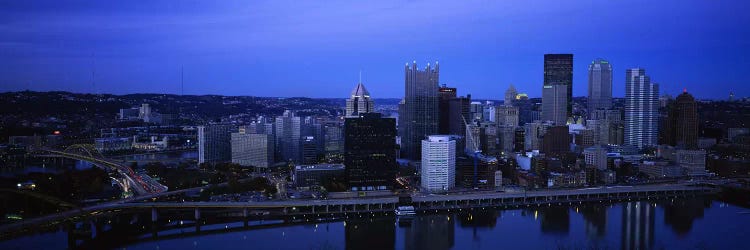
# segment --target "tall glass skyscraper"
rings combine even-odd
[[[656,146],[658,142],[659,97],[658,84],[651,82],[650,77],[646,75],[645,69],[640,68],[626,69],[625,118],[625,144],[635,146],[642,148],[650,146]]]
[[[410,67],[407,62],[405,69],[405,94],[403,112],[399,114],[399,135],[401,136],[402,150],[402,158],[417,160],[421,160],[421,142],[427,135],[438,134],[439,120],[438,114],[439,106],[438,90],[439,86],[439,66],[436,62],[434,69],[428,64],[424,70],[417,69],[416,61]]]
[[[596,59],[589,65],[588,72],[588,112],[590,118],[596,109],[609,109],[612,105],[612,67],[610,63],[603,59]]]
[[[212,124],[204,126],[198,126],[198,133],[199,155],[199,163],[208,163],[227,162],[231,160],[231,133],[235,131],[236,127],[231,124]]]
[[[544,54],[544,86],[557,85],[565,85],[567,88],[567,103],[566,107],[567,115],[568,117],[572,112],[572,107],[573,93],[572,89],[573,81],[573,54]]]
[[[297,163],[301,162],[300,140],[301,136],[301,119],[295,115],[292,111],[286,110],[282,116],[276,117],[275,124],[276,134],[275,132],[276,140],[275,148],[277,152],[277,159],[280,161],[292,161]]]

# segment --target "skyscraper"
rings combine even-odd
[[[508,106],[512,106],[513,104],[513,100],[515,100],[518,93],[516,89],[513,85],[514,84],[510,84],[510,85],[506,91],[504,97],[504,105]]]
[[[274,162],[274,137],[270,134],[248,133],[244,128],[240,128],[239,132],[231,133],[231,158],[232,162],[245,166],[252,166],[260,168],[267,168],[272,166]]]
[[[359,118],[346,118],[345,123],[345,149],[344,160],[346,168],[345,170],[350,190],[355,191],[382,190],[389,189],[392,187],[397,169],[396,160],[396,127],[394,118],[382,118],[380,113],[362,113]]]
[[[423,190],[431,191],[445,191],[455,187],[456,152],[456,141],[448,135],[432,135],[422,141],[421,177],[421,183]]]
[[[588,108],[589,118],[591,113],[598,109],[610,109],[612,106],[612,67],[607,60],[600,59],[596,59],[589,65],[588,72]]]
[[[450,128],[450,116],[449,112],[450,108],[450,101],[457,97],[457,88],[446,87],[444,84],[443,86],[439,88],[438,92],[439,102],[439,128],[438,130],[440,134],[449,134]]]
[[[568,117],[570,113],[565,109],[568,102],[568,88],[564,85],[544,85],[543,89],[542,108],[542,121],[552,121],[556,125],[565,125]]]
[[[507,105],[503,105],[501,106],[497,106],[495,110],[496,112],[495,118],[498,126],[508,126],[515,127],[519,125],[519,111],[518,107],[511,106]]]
[[[225,162],[231,160],[231,133],[237,128],[231,124],[210,124],[212,125],[200,126],[198,128],[199,160],[199,163],[208,163]]]
[[[436,62],[434,69],[428,64],[424,70],[418,70],[415,61],[410,68],[408,64],[405,67],[405,93],[403,114],[399,114],[399,133],[401,137],[402,149],[402,157],[408,159],[417,160],[421,159],[421,141],[425,136],[437,133],[439,120],[438,115],[438,108],[439,66]]]
[[[697,149],[698,139],[698,122],[697,105],[694,97],[685,90],[683,93],[676,97],[672,113],[674,116],[674,122],[673,126],[675,134],[675,146],[688,149]]]
[[[557,85],[562,85],[566,86],[566,95],[567,101],[566,108],[567,114],[572,114],[572,109],[573,91],[572,87],[573,83],[573,54],[544,54],[544,86]]]
[[[374,108],[374,101],[371,99],[370,94],[365,88],[365,87],[360,81],[352,91],[349,98],[346,102],[346,117],[357,117],[361,113],[366,113],[373,112]]]
[[[625,144],[642,148],[650,146],[656,146],[658,137],[659,101],[659,97],[658,84],[651,82],[650,77],[646,75],[645,69],[640,68],[626,69],[625,114]]]
[[[292,161],[297,163],[301,162],[300,140],[301,136],[301,122],[300,117],[297,117],[291,110],[286,110],[282,116],[276,117],[275,124],[276,134],[275,132],[276,140],[276,146],[277,156],[279,161]]]

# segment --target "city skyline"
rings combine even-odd
[[[9,22],[4,27],[8,35],[0,42],[7,59],[0,63],[0,91],[68,91],[80,93],[163,93],[200,95],[209,94],[288,97],[305,96],[326,98],[343,96],[356,81],[358,71],[363,70],[363,81],[374,95],[380,98],[398,98],[402,96],[399,64],[416,60],[420,65],[438,60],[444,64],[443,82],[479,99],[502,99],[502,93],[511,84],[532,97],[541,97],[541,58],[548,53],[572,53],[578,59],[574,63],[573,96],[586,96],[586,69],[591,59],[606,58],[613,64],[613,97],[624,97],[624,73],[626,68],[643,67],[661,79],[662,93],[677,95],[684,87],[696,94],[698,99],[726,99],[731,91],[739,98],[750,95],[742,85],[742,69],[750,66],[742,57],[748,50],[744,39],[750,19],[738,11],[748,3],[674,4],[669,2],[647,3],[651,7],[632,12],[639,4],[619,3],[572,4],[568,6],[545,6],[544,1],[529,3],[499,3],[449,6],[430,12],[435,7],[423,2],[390,2],[336,5],[336,10],[315,4],[258,3],[254,4],[226,2],[221,6],[206,6],[185,3],[175,4],[168,1],[151,3],[139,8],[98,3],[57,5],[51,2],[47,5],[11,3],[2,12]],[[537,13],[568,17],[553,25]],[[441,26],[445,31],[417,29],[424,19],[431,26]],[[303,15],[292,17],[284,13],[299,8],[311,9]],[[621,21],[617,17],[625,13],[638,13],[636,18]],[[368,41],[373,35],[398,38],[375,42]],[[294,67],[302,74],[283,74]],[[123,22],[133,17],[140,18],[138,22]],[[407,38],[403,36],[415,29],[420,30]],[[269,25],[263,29],[247,23]],[[428,17],[415,10],[433,13]],[[405,20],[421,20],[406,25]],[[326,88],[309,88],[304,86],[326,86]],[[663,15],[668,7],[672,15]],[[344,25],[341,20],[353,21]]]

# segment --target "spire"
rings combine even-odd
[[[362,81],[361,79],[362,79],[361,75],[362,71],[360,69],[359,74],[359,82],[361,85]]]

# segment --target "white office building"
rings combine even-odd
[[[448,135],[432,135],[422,141],[421,181],[421,185],[424,190],[432,192],[449,190],[455,187],[456,149],[456,141]]]

